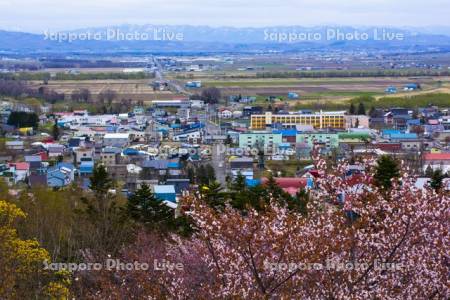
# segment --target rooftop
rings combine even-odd
[[[171,193],[175,194],[175,189],[174,185],[155,185],[154,188],[154,192],[157,194],[166,194]]]
[[[450,160],[450,153],[427,153],[424,155],[424,159],[427,160]]]

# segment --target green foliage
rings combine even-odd
[[[90,184],[89,188],[100,198],[103,198],[114,185],[112,180],[109,176],[106,169],[103,165],[98,165],[94,168],[92,176],[90,178]]]
[[[349,113],[350,115],[354,115],[355,113],[355,107],[353,103],[353,101],[350,105],[349,109]]]
[[[450,94],[436,93],[432,93],[428,94],[424,94],[412,96],[398,97],[383,97],[377,100],[370,96],[363,96],[355,98],[350,101],[353,103],[361,103],[367,107],[372,106],[380,108],[400,107],[411,108],[426,107],[430,105],[434,105],[441,106],[445,107],[449,105],[450,101]]]
[[[288,207],[289,209],[300,213],[304,216],[308,216],[308,211],[307,207],[309,200],[310,202],[310,197],[309,192],[303,189],[302,189],[297,192],[296,197],[288,201]]]
[[[360,115],[366,115],[366,110],[363,102],[360,102],[358,108],[357,114]]]
[[[55,141],[57,141],[58,140],[60,135],[60,131],[57,123],[57,120],[55,120],[55,122],[52,128],[52,136]]]
[[[7,121],[7,124],[10,125],[17,127],[32,127],[36,129],[38,126],[39,122],[39,118],[37,114],[36,113],[18,112],[15,111],[10,114]]]
[[[293,197],[278,186],[274,178],[270,176],[264,185],[258,185],[250,188],[245,185],[245,177],[241,175],[238,175],[230,186],[230,191],[227,195],[229,201],[232,207],[244,211],[250,208],[255,209],[259,211],[263,211],[271,201],[277,201],[280,205],[288,207],[291,210],[307,214],[306,213],[306,204],[309,198],[306,192],[299,191],[298,197]]]
[[[399,167],[397,161],[389,155],[382,155],[377,161],[377,165],[374,176],[375,184],[379,187],[387,190],[392,187],[392,179],[399,178]]]
[[[215,170],[211,164],[207,164],[205,168],[206,174],[207,178],[208,176],[209,183],[215,182],[216,180]]]
[[[442,186],[443,180],[446,176],[443,174],[442,170],[439,169],[432,172],[430,186],[432,188],[438,192],[442,189]]]
[[[224,208],[226,195],[223,191],[223,189],[220,184],[221,183],[215,182],[213,182],[206,185],[204,185],[200,188],[200,192],[205,200],[208,204],[210,206],[214,208],[220,209]]]
[[[188,168],[188,175],[192,182],[194,182],[201,186],[207,186],[215,182],[216,180],[215,171],[212,165],[210,164],[206,164],[208,165],[201,165],[198,167],[194,169],[192,168]]]
[[[80,198],[84,206],[79,211],[79,215],[83,222],[86,230],[90,233],[90,238],[87,242],[87,247],[97,254],[102,256],[117,253],[132,237],[132,227],[126,211],[126,200],[120,197],[116,193],[111,190],[114,186],[113,182],[102,165],[98,165],[94,169],[93,175],[90,178],[90,188],[92,192],[88,196]]]
[[[155,198],[154,194],[147,185],[143,184],[133,195],[129,197],[127,204],[127,212],[133,219],[149,228],[153,229],[166,230],[174,227],[174,211],[161,201]]]

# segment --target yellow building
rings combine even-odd
[[[21,127],[23,128],[19,128],[19,130],[20,134],[24,135],[33,134],[33,128],[31,127]]]
[[[256,130],[265,129],[266,127],[270,127],[274,124],[280,124],[286,128],[295,128],[296,125],[311,125],[318,129],[327,128],[345,129],[346,127],[345,112],[322,112],[314,114],[273,114],[270,112],[266,112],[265,114],[259,115],[251,115],[251,121],[250,125],[252,130]]]

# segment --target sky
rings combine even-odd
[[[428,27],[437,26],[450,27],[450,0],[284,0],[126,0],[0,0],[0,29],[40,33],[47,31],[69,30],[73,29],[127,24],[184,25],[196,25],[246,27],[263,27],[281,25],[313,26],[318,25],[369,25],[400,27]]]

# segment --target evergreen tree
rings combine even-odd
[[[212,183],[216,181],[216,178],[215,171],[212,165],[211,164],[207,164],[205,168],[206,174],[208,178],[209,182],[207,183]]]
[[[357,114],[360,115],[366,115],[366,110],[364,104],[365,103],[360,102],[358,108]]]
[[[129,197],[127,204],[127,212],[133,219],[143,224],[147,227],[153,229],[165,230],[172,229],[174,224],[174,211],[161,201],[155,198],[155,197],[149,186],[143,184],[133,195]]]
[[[425,171],[425,176],[431,178],[433,176],[434,172],[430,165],[429,164]]]
[[[442,170],[438,169],[432,173],[430,185],[431,189],[432,188],[437,192],[441,190],[442,186],[443,180],[445,177],[445,176],[442,172]]]
[[[208,185],[210,181],[209,180],[207,172],[205,166],[201,165],[197,168],[196,172],[197,178],[197,184],[201,185],[199,186]]]
[[[103,165],[98,165],[94,168],[92,176],[88,179],[90,179],[90,184],[89,188],[93,191],[98,199],[102,199],[106,197],[109,190],[114,187],[113,181],[112,180],[109,176],[106,169]]]
[[[218,182],[213,182],[210,184],[202,186],[201,190],[200,191],[206,202],[209,206],[216,209],[220,209],[224,208],[225,204],[225,198],[226,194],[223,192],[223,188],[221,186]]]
[[[236,192],[243,191],[246,189],[246,178],[239,172],[235,179],[232,183],[230,188],[231,190]]]
[[[284,191],[277,183],[274,177],[271,175],[268,179],[268,181],[264,184],[265,192],[266,190],[264,197],[266,198],[266,202],[269,203],[271,199],[275,199],[275,200],[280,202],[281,205],[286,205],[291,199],[291,195]]]
[[[57,120],[55,120],[55,122],[52,128],[52,136],[55,141],[56,141],[59,139],[60,131],[59,133],[59,128],[57,122]]]
[[[122,200],[116,193],[110,191],[115,187],[104,166],[99,165],[94,168],[93,174],[90,178],[90,187],[92,194],[81,198],[85,207],[79,208],[80,218],[82,218],[85,229],[91,232],[91,238],[86,246],[95,253],[103,255],[117,253],[121,248],[125,242],[132,238],[131,231],[131,226],[129,219],[124,210],[126,204],[119,201]]]
[[[387,190],[391,188],[392,184],[391,180],[399,177],[399,169],[397,161],[389,155],[382,155],[377,161],[377,165],[374,176],[375,183],[377,186]]]
[[[35,113],[20,112],[14,111],[9,116],[7,122],[8,125],[11,125],[17,127],[17,128],[22,127],[33,127],[35,130],[38,126],[39,122],[39,118],[37,114]]]
[[[355,107],[353,103],[350,104],[349,113],[350,115],[354,115],[355,113]]]

